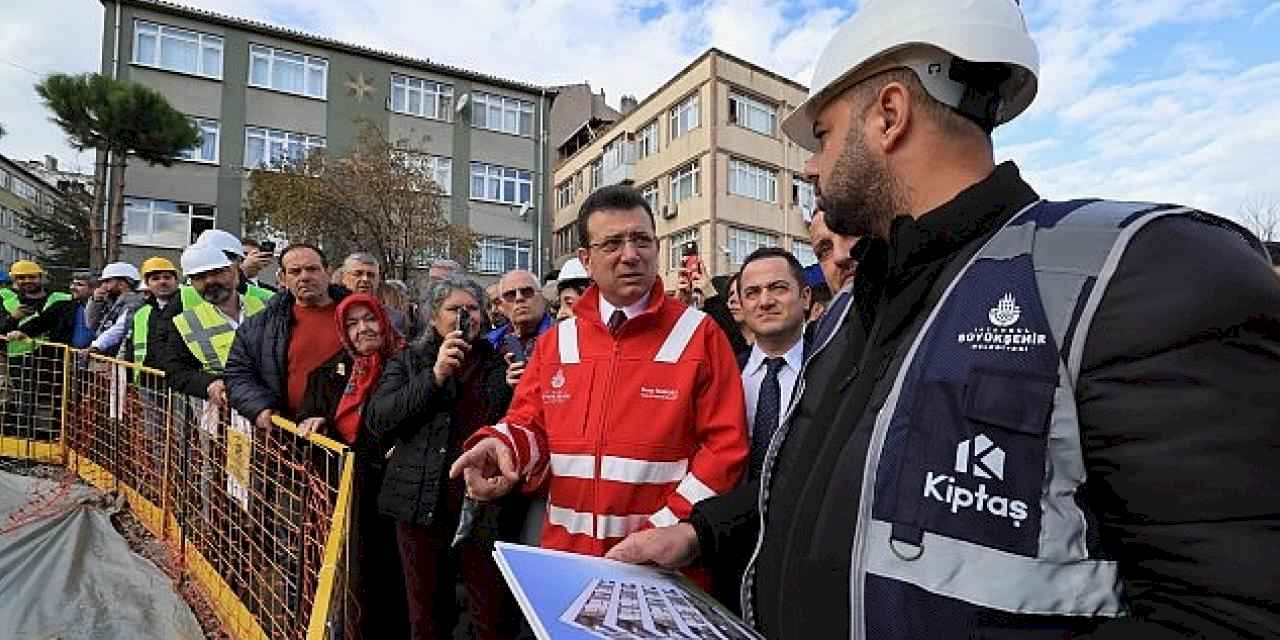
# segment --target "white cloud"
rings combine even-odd
[[[1193,71],[1169,78],[1130,86],[1102,86],[1062,113],[1065,126],[1077,134],[1071,143],[1077,146],[1076,159],[1055,163],[1041,162],[1033,155],[1022,162],[1025,172],[1047,196],[1058,198],[1093,196],[1179,202],[1234,217],[1242,201],[1280,185],[1280,165],[1274,162],[1274,150],[1280,147],[1280,99],[1280,62],[1270,62],[1235,73],[1208,73]]]

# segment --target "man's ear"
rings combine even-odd
[[[877,146],[881,152],[888,153],[902,144],[913,122],[914,112],[909,91],[901,82],[889,82],[877,93],[875,101],[872,105],[870,118],[874,118],[870,143]]]

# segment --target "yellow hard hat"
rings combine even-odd
[[[38,264],[33,261],[27,260],[20,260],[13,263],[9,270],[10,276],[34,276],[43,275],[44,271]]]
[[[143,262],[141,271],[141,275],[144,281],[150,273],[155,272],[167,271],[172,272],[176,275],[178,271],[177,267],[169,260],[163,257],[156,256],[150,258]]]

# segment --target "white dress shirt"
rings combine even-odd
[[[628,321],[643,312],[649,303],[651,292],[645,294],[640,300],[622,309]],[[602,322],[607,328],[614,311],[620,308],[608,302],[602,294],[599,298],[599,306]]]
[[[757,402],[761,385],[768,371],[764,363],[767,357],[758,344],[753,346],[748,360],[741,374],[745,398],[749,435],[753,433]],[[804,349],[804,341],[803,336],[782,356],[786,364],[778,371],[778,379],[781,393],[780,413],[777,425],[781,426],[783,418],[790,404],[791,399],[803,363]]]

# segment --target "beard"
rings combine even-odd
[[[203,299],[213,305],[220,305],[230,297],[232,290],[229,288],[220,284],[209,283],[200,294]]]
[[[890,221],[906,209],[903,191],[883,160],[875,157],[858,132],[857,126],[849,130],[847,142],[831,173],[828,190],[817,193],[818,208],[824,212],[826,225],[836,234],[851,236],[887,236]]]

